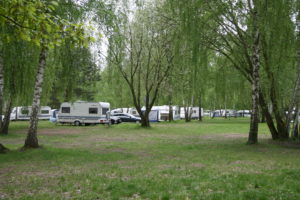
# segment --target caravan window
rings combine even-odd
[[[109,108],[102,108],[102,115],[105,115],[109,110]]]
[[[49,110],[41,110],[41,114],[49,114]]]
[[[29,113],[29,110],[25,108],[24,107],[21,111],[21,114],[26,115],[30,114]]]
[[[98,114],[98,108],[89,108],[89,114]]]
[[[197,113],[197,111],[195,110],[193,110],[193,113]]]
[[[61,110],[62,113],[70,113],[70,107],[62,107]]]

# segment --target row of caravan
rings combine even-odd
[[[110,111],[110,104],[106,102],[92,102],[78,101],[72,103],[66,102],[61,104],[60,109],[52,109],[48,106],[42,106],[38,114],[38,118],[42,120],[49,120],[53,122],[64,123],[85,124],[108,123],[110,116],[109,117]],[[153,106],[149,115],[149,120],[152,122],[165,121],[169,120],[169,112],[170,106],[165,105],[163,106]],[[10,120],[29,120],[31,115],[31,106],[14,107],[10,116]],[[180,108],[177,106],[172,106],[173,115],[173,119],[177,120],[185,118],[185,112],[184,108]],[[111,111],[112,114],[121,113],[127,113],[139,117],[139,115],[135,108],[119,108]],[[199,107],[188,107],[190,113],[191,111],[191,119],[199,119]],[[201,114],[203,117],[203,110],[201,107]],[[145,111],[145,108],[142,108],[142,111]]]
[[[109,114],[123,113],[127,113],[139,117],[138,111],[134,108],[120,108],[110,111],[110,104],[106,102],[95,102],[77,101],[75,102],[66,102],[61,104],[59,110],[52,109],[48,106],[42,106],[38,114],[38,118],[43,120],[48,120],[62,124],[69,123],[77,125],[84,124],[105,124],[110,122],[113,117]],[[199,109],[199,107],[182,107],[174,106],[165,105],[161,106],[153,106],[149,114],[149,121],[154,122],[165,121],[169,120],[169,109],[172,109],[173,120],[179,120],[185,118],[185,112],[189,113],[191,119],[199,119],[200,116],[220,117],[224,116],[231,117],[245,117],[251,116],[251,111],[247,110],[238,111],[232,110],[223,110],[207,111],[203,112],[203,108]],[[31,106],[14,107],[10,116],[10,120],[29,120],[31,115]],[[147,110],[143,106],[142,111]]]
[[[49,120],[53,122],[63,123],[61,124],[68,123],[77,125],[84,124],[105,124],[109,122],[109,116],[107,116],[108,111],[110,111],[110,104],[106,102],[89,102],[79,101],[71,103],[66,102],[61,104],[60,110],[52,109],[48,106],[42,106],[38,113],[38,118],[42,120]],[[13,108],[10,116],[10,120],[29,120],[32,112],[32,106],[22,106]]]
[[[168,105],[165,105],[161,106],[153,106],[149,114],[149,121],[152,122],[166,121],[169,120],[169,114],[170,106]],[[178,120],[183,119],[185,118],[185,108],[177,106],[172,106],[171,108],[172,110],[173,120]],[[131,114],[137,117],[139,117],[139,115],[136,109],[134,108],[118,108],[111,111],[112,114],[121,113],[126,113]],[[191,119],[199,119],[199,114],[200,112],[199,107],[188,107],[187,109],[186,107],[187,112],[191,114]],[[203,116],[203,108],[201,108],[201,116]],[[143,106],[142,111],[143,111],[147,110]]]
[[[199,119],[200,115],[202,117],[212,117],[210,118],[219,117],[251,117],[251,110],[239,110],[225,109],[215,110],[209,111],[211,110],[205,110],[204,112],[203,108],[199,109],[199,107],[189,107],[183,108],[185,107],[172,106],[173,116],[173,120],[185,119],[185,115],[186,111],[190,116],[191,119]],[[153,106],[149,115],[149,120],[152,122],[162,121],[166,121],[169,120],[169,111],[170,107],[168,105],[164,105],[162,106]],[[127,113],[139,117],[139,115],[135,108],[120,108],[110,111],[113,113]],[[145,107],[143,107],[141,111],[145,111]]]

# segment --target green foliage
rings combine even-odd
[[[275,1],[261,7],[263,15],[261,24],[262,40],[261,44],[263,64],[262,62],[263,69],[262,73],[265,90],[268,91],[273,84],[278,96],[279,106],[283,109],[287,109],[294,86],[296,75],[296,68],[297,56],[296,58],[297,47],[295,33],[296,28],[291,18],[293,6],[290,1]],[[272,79],[276,79],[275,83],[272,83]]]
[[[76,47],[71,46],[69,41],[66,41],[65,44],[58,48],[53,52],[54,59],[52,63],[53,66],[56,66],[56,70],[51,77],[52,81],[51,99],[49,103],[54,107],[59,107],[61,102],[66,101],[72,101],[81,100],[94,101],[96,92],[96,82],[100,80],[100,76],[98,67],[97,67],[89,49]]]
[[[0,27],[5,26],[12,27],[14,32],[17,36],[19,38],[25,41],[32,42],[38,46],[42,43],[47,43],[47,46],[52,47],[56,45],[60,45],[65,38],[69,38],[81,45],[87,45],[90,37],[85,37],[83,26],[82,24],[75,24],[55,14],[55,10],[59,3],[55,1],[46,2],[41,0],[13,0],[11,1],[3,1],[0,5]],[[11,41],[14,37],[13,35],[4,33],[3,38],[5,38],[7,42]]]
[[[124,79],[119,72],[116,66],[113,65],[113,63],[109,63],[107,67],[101,72],[101,81],[97,82],[97,86],[96,87],[97,89],[95,98],[97,101],[101,101],[110,102],[112,108],[127,107],[134,107],[132,99],[129,88],[126,83]]]
[[[86,26],[82,23],[85,19],[86,10],[88,2],[81,7],[76,2],[70,1],[54,1],[32,0],[28,1],[18,0],[12,1],[2,1],[0,4],[1,15],[0,13],[1,40],[0,45],[6,45],[11,48],[3,47],[5,58],[5,90],[7,94],[14,93],[15,105],[28,105],[32,96],[33,89],[39,52],[38,48],[41,44],[45,45],[49,48],[43,88],[42,104],[50,103],[51,106],[58,107],[61,101],[77,98],[88,100],[94,99],[95,87],[93,86],[99,78],[99,73],[97,67],[88,47],[89,43],[95,40],[89,35],[92,30],[92,26]],[[72,95],[76,89],[76,95]]]
[[[3,55],[4,65],[4,96],[7,97],[10,95],[13,95],[14,105],[30,105],[32,100],[34,83],[35,80],[36,68],[38,60],[38,49],[35,48],[35,46],[25,41],[19,40],[15,40],[8,43],[4,43],[3,47],[5,50]]]
[[[169,16],[178,26],[178,39],[173,42],[177,43],[179,59],[177,62],[185,71],[194,74],[193,65],[198,69],[199,73],[196,77],[198,82],[208,77],[204,84],[209,86],[200,90],[205,91],[204,99],[208,99],[204,106],[210,106],[206,103],[214,104],[218,107],[226,104],[238,108],[245,108],[249,107],[249,100],[250,89],[249,84],[241,83],[247,81],[251,81],[251,75],[252,43],[252,23],[248,6],[247,1],[238,1],[234,2],[228,1],[190,1],[186,2],[169,0],[171,1],[166,1],[166,9],[170,9]],[[261,87],[265,93],[269,102],[273,97],[268,97],[271,92],[271,88],[275,88],[276,97],[272,100],[277,101],[278,105],[282,111],[287,107],[293,90],[293,86],[295,79],[295,63],[297,62],[296,53],[296,25],[293,18],[295,18],[295,2],[291,1],[280,1],[271,2],[265,1],[254,1],[259,13],[259,26],[261,33],[261,72]],[[208,73],[200,64],[202,51],[208,48],[218,52],[211,51],[208,61],[209,65]],[[185,94],[189,94],[193,96],[193,93],[189,92],[189,88],[197,88],[191,84],[187,87],[184,83],[187,79],[192,83],[193,75],[187,75],[181,84],[186,91]],[[236,74],[232,69],[237,69],[240,75]],[[180,56],[180,51],[184,51],[185,53]]]

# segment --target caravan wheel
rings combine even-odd
[[[76,126],[80,126],[82,124],[78,121],[75,121],[74,124]]]

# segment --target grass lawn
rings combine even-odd
[[[122,124],[110,127],[96,126],[81,127],[54,125],[46,121],[40,122],[38,138],[42,148],[23,152],[17,150],[24,144],[28,122],[12,122],[9,136],[0,136],[0,143],[13,150],[6,154],[0,155],[0,199],[136,199],[201,199],[205,200],[216,199],[234,200],[239,199],[275,199],[300,200],[300,149],[295,147],[288,147],[272,143],[266,124],[260,124],[259,135],[259,144],[251,146],[245,144],[249,127],[248,119],[206,119],[203,123],[195,122],[187,123],[181,122],[152,124],[152,128],[148,129],[141,128],[136,124]]]

